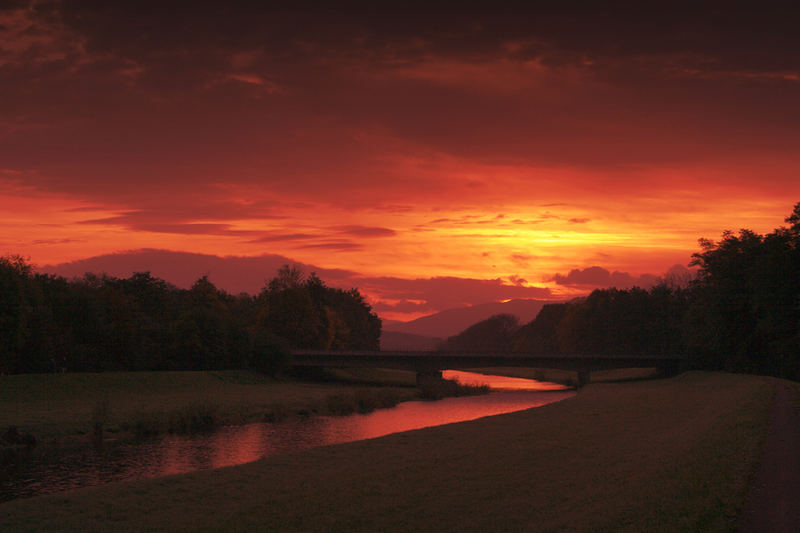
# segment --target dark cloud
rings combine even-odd
[[[147,271],[180,287],[189,288],[200,276],[207,275],[214,284],[233,294],[244,292],[254,294],[260,291],[271,278],[275,276],[279,268],[285,264],[296,265],[307,273],[315,271],[327,282],[334,286],[350,286],[355,273],[347,270],[322,268],[318,266],[300,263],[284,256],[271,254],[254,257],[243,257],[233,256],[221,257],[213,255],[152,249],[143,249],[102,255],[77,261],[40,267],[41,271],[69,277],[81,276],[88,272],[99,274],[104,273],[117,277],[129,277],[132,273]]]
[[[133,197],[131,203],[139,204],[137,209],[123,211],[113,216],[87,220],[80,222],[87,224],[114,224],[136,229],[143,224],[180,224],[195,223],[201,220],[223,221],[233,219],[255,218],[277,220],[285,217],[275,213],[276,209],[283,206],[276,203],[259,202],[250,203],[231,201],[210,200],[207,196],[198,196],[185,191],[182,196],[176,198],[152,197]],[[94,208],[84,208],[78,210],[72,209],[73,212],[94,211]]]
[[[200,199],[200,201],[177,202],[170,205],[158,205],[134,210],[124,211],[116,215],[78,221],[77,224],[88,225],[111,225],[137,231],[194,235],[222,235],[247,237],[260,236],[254,242],[267,242],[271,240],[280,240],[281,235],[274,235],[264,231],[235,229],[232,225],[222,221],[248,218],[266,220],[281,220],[283,216],[274,214],[274,205],[256,204],[247,204],[235,202],[211,201]],[[92,207],[67,210],[71,212],[94,212],[107,209]],[[133,198],[130,202],[141,204],[154,204],[153,200]],[[221,222],[199,222],[207,220],[217,220]],[[166,204],[169,200],[161,200]]]
[[[697,273],[697,269],[692,269],[680,264],[675,264],[667,270],[663,277],[665,282],[672,287],[680,287],[685,288],[689,286],[692,281],[696,278]]]
[[[716,68],[748,67],[755,69],[782,68],[796,63],[797,37],[791,18],[784,10],[763,5],[756,7],[728,4],[722,10],[711,4],[693,4],[690,10],[673,5],[663,6],[626,2],[609,5],[582,5],[580,9],[566,4],[541,5],[537,3],[511,10],[461,6],[457,9],[432,5],[399,6],[381,5],[368,10],[343,7],[269,9],[257,4],[199,3],[191,9],[144,3],[97,3],[67,0],[57,7],[67,26],[80,34],[89,36],[87,47],[136,58],[151,57],[154,50],[179,52],[185,46],[213,51],[223,45],[235,49],[251,50],[267,44],[279,55],[306,53],[346,58],[356,49],[374,50],[376,55],[385,50],[415,59],[432,53],[473,57],[503,49],[520,58],[541,58],[555,66],[609,57],[675,56],[685,64],[710,65]],[[774,56],[765,63],[756,61],[757,56]]]
[[[655,222],[683,208],[672,198],[691,198],[678,232],[690,231],[702,203],[713,197],[730,203],[721,208],[737,214],[744,200],[785,198],[797,193],[800,137],[800,38],[794,18],[779,10],[760,8],[626,4],[583,6],[579,9],[557,3],[512,10],[420,6],[300,9],[201,1],[192,5],[61,0],[1,4],[0,19],[0,189],[41,203],[90,205],[79,235],[103,223],[134,232],[227,236],[228,250],[242,251],[246,241],[288,254],[304,249],[310,258],[395,244],[391,238],[454,232],[453,246],[480,236],[480,248],[503,260],[519,250],[491,240],[509,225],[604,222],[614,232],[613,220],[625,219],[637,233],[656,204]],[[499,281],[389,278],[373,287],[399,300],[461,304],[513,297],[540,297],[539,289]],[[625,273],[577,272],[557,276],[558,283],[577,287],[586,280],[625,285],[640,279]],[[431,273],[438,250],[422,249],[402,271]],[[397,218],[375,219],[375,212],[409,213],[411,231]],[[159,246],[162,235],[139,234],[133,242]],[[71,226],[75,216],[47,219],[47,224]],[[582,264],[612,264],[595,254]],[[59,257],[76,257],[88,252],[85,246]],[[6,242],[21,240],[10,225]],[[186,237],[186,246],[210,246]],[[500,227],[494,236],[485,231],[487,224]],[[395,258],[409,249],[403,241]]]
[[[364,245],[356,242],[348,241],[331,241],[329,242],[324,242],[304,244],[300,244],[295,248],[304,249],[313,249],[334,250],[345,251],[362,249]]]
[[[65,238],[62,239],[35,240],[31,244],[38,245],[56,245],[69,243],[76,242],[82,242],[77,239]]]
[[[255,237],[247,242],[254,243],[269,242],[307,241],[311,239],[323,239],[338,235],[343,235],[360,238],[371,238],[390,237],[397,234],[394,230],[381,227],[354,225],[337,226],[327,229],[318,229],[316,233],[294,233],[253,230],[237,230],[231,224],[219,223],[196,222],[195,220],[253,218],[271,220],[283,218],[274,214],[274,205],[264,206],[226,202],[204,202],[171,208],[159,207],[128,211],[114,216],[83,220],[77,223],[88,225],[115,225],[134,230],[161,233],[248,236]],[[350,249],[362,246],[345,240],[330,241],[304,244],[303,246],[311,248]],[[86,208],[79,211],[97,211],[93,208]]]
[[[389,228],[375,227],[352,225],[347,226],[340,226],[333,228],[337,231],[341,233],[358,237],[390,237],[396,235],[395,231]]]
[[[98,205],[94,206],[90,206],[78,207],[67,209],[67,212],[73,212],[77,213],[84,212],[96,212],[105,210],[106,208],[105,206]]]
[[[396,303],[389,303],[382,301],[378,301],[372,306],[375,312],[379,314],[383,312],[400,313],[410,313],[433,312],[438,310],[425,302],[414,302],[406,300],[402,300]]]
[[[228,224],[198,223],[177,224],[159,223],[137,223],[134,225],[125,224],[123,217],[110,217],[106,218],[87,220],[79,222],[81,224],[87,224],[106,225],[117,224],[141,231],[159,233],[185,234],[188,235],[217,235],[240,236],[249,236],[259,233],[255,231],[239,230],[234,229]]]
[[[198,223],[191,223],[189,224],[141,224],[136,229],[149,232],[166,233],[194,235],[216,235],[239,236],[251,236],[259,233],[257,231],[233,229],[232,225],[224,224]]]
[[[367,12],[344,9],[275,9],[207,3],[188,9],[173,6],[65,1],[5,12],[34,35],[6,52],[13,60],[0,67],[0,113],[15,125],[6,132],[0,155],[9,167],[40,170],[35,182],[55,189],[127,199],[136,187],[209,186],[223,177],[243,182],[270,184],[274,189],[366,204],[388,189],[435,192],[436,184],[386,169],[386,154],[436,151],[474,159],[522,163],[622,166],[701,161],[736,154],[775,149],[791,154],[799,141],[797,129],[800,39],[785,13],[764,8],[741,10],[693,6],[690,17],[685,10],[630,6],[574,9],[537,6],[507,14],[494,9],[378,8]],[[379,144],[363,132],[380,132],[389,141]],[[355,188],[373,193],[363,198],[348,193]],[[15,33],[1,42],[20,42]]]
[[[616,271],[612,272],[602,267],[597,266],[593,266],[582,269],[573,269],[567,275],[555,274],[551,279],[560,285],[569,286],[584,289],[614,287],[621,289],[631,288],[635,286],[647,288],[661,281],[659,277],[651,274],[643,274],[639,276],[634,276],[628,273]]]
[[[528,266],[531,260],[535,259],[537,257],[534,255],[517,253],[510,256],[511,261],[520,266]]]
[[[270,233],[248,242],[254,243],[267,242],[301,241],[318,238],[320,237],[318,235],[303,233]]]
[[[509,276],[509,281],[511,281],[514,285],[523,286],[527,284],[527,280],[518,275],[511,275],[513,276]]]
[[[231,293],[247,292],[253,294],[259,292],[284,264],[296,265],[306,273],[315,272],[330,286],[346,288],[358,287],[364,294],[370,294],[376,310],[405,313],[434,312],[446,309],[521,298],[551,299],[550,289],[524,286],[522,278],[516,278],[509,284],[500,279],[488,280],[448,277],[409,279],[393,277],[364,277],[353,271],[323,268],[313,265],[300,263],[281,255],[270,254],[254,257],[227,256],[221,257],[212,255],[151,249],[144,249],[103,255],[77,261],[41,267],[40,271],[70,277],[81,276],[88,272],[103,273],[118,277],[128,277],[134,272],[147,271],[180,287],[189,288],[200,276],[207,275],[214,284]]]
[[[549,289],[506,283],[500,279],[487,280],[451,277],[438,277],[414,279],[407,279],[388,277],[365,277],[359,279],[361,288],[386,300],[408,300],[424,302],[431,308],[438,310],[517,298],[540,298],[547,299],[553,297]]]

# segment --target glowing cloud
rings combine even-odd
[[[670,265],[687,264],[700,236],[716,237],[725,228],[770,231],[800,197],[800,131],[794,118],[800,114],[798,34],[790,18],[767,10],[727,8],[724,17],[712,9],[694,5],[691,15],[673,6],[628,11],[624,18],[607,16],[606,8],[524,10],[508,15],[491,10],[421,8],[363,11],[253,8],[169,10],[143,4],[86,6],[71,2],[21,2],[0,11],[0,252],[27,255],[37,264],[62,264],[125,250],[156,249],[223,258],[279,257],[330,272],[352,272],[338,281],[362,288],[377,306],[398,318],[447,306],[522,297],[570,297],[596,286],[646,284]]]

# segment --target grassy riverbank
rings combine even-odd
[[[289,416],[321,414],[340,414],[388,406],[417,397],[418,391],[413,388],[413,373],[394,373],[390,371],[375,371],[370,374],[340,376],[343,381],[315,382],[271,378],[249,371],[200,371],[196,372],[128,372],[15,375],[0,377],[0,428],[16,425],[21,432],[31,434],[41,440],[91,434],[99,424],[105,435],[148,434],[199,429],[204,426],[278,420]]]
[[[71,530],[187,530],[424,531],[558,531],[722,531],[734,528],[748,479],[752,475],[773,389],[759,377],[725,374],[691,373],[667,380],[590,385],[573,398],[536,409],[274,457],[243,466],[108,486],[0,504],[0,529]]]

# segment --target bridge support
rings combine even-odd
[[[575,387],[579,389],[587,385],[590,381],[590,371],[586,370],[579,370],[577,373],[577,387]]]
[[[679,361],[671,361],[660,366],[660,372],[663,377],[668,378],[676,376],[680,374],[685,371],[683,362]]]
[[[421,371],[417,372],[416,378],[417,386],[422,388],[423,386],[437,383],[443,380],[442,372],[437,370],[433,371]]]

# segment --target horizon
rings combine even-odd
[[[49,3],[19,2],[0,9],[0,255],[19,254],[46,272],[65,273],[88,266],[114,273],[148,270],[168,281],[205,275],[228,292],[262,285],[283,264],[298,264],[334,287],[357,287],[381,318],[406,321],[448,309],[519,298],[561,300],[583,295],[595,288],[646,286],[678,265],[686,268],[700,238],[718,239],[724,230],[747,228],[763,234],[781,225],[800,195],[800,131],[794,118],[800,113],[800,43],[790,18],[778,10],[692,8],[692,12],[635,7],[625,10],[541,8],[506,14],[479,9],[269,10],[206,5],[190,11],[111,5],[91,8],[59,1]]]
[[[415,294],[429,305],[429,312],[384,314],[378,308],[377,313],[384,321],[406,323],[448,311],[521,301],[557,303],[583,296],[597,288],[649,288],[672,275],[679,284],[694,275],[694,270],[676,264],[661,276],[650,275],[634,276],[619,272],[609,272],[599,267],[572,271],[566,277],[577,289],[566,293],[554,293],[517,283],[508,285],[500,279],[489,280],[440,277],[425,279],[410,279],[379,277],[369,278],[350,271],[320,268],[295,262],[280,256],[265,256],[247,257],[235,256],[221,257],[205,254],[149,249],[114,253],[57,265],[33,266],[40,273],[61,276],[67,279],[76,279],[88,274],[127,278],[137,272],[146,272],[181,289],[189,289],[200,277],[206,277],[220,289],[232,295],[246,293],[252,296],[257,295],[284,264],[298,267],[304,275],[318,274],[326,285],[344,289],[357,288],[372,306],[370,295],[377,294]]]

